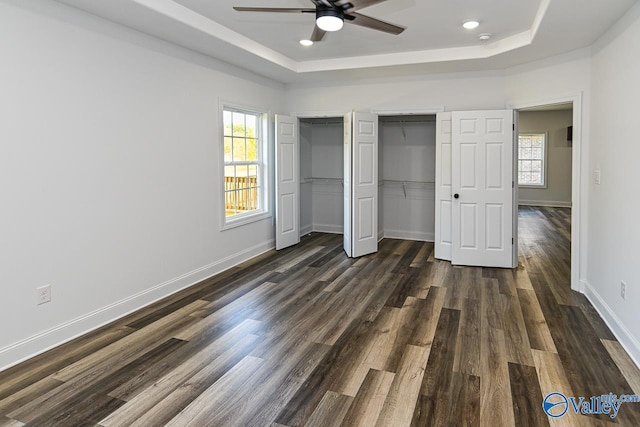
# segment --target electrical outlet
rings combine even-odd
[[[626,300],[626,290],[627,284],[623,281],[621,281],[621,284],[620,293],[623,300]]]
[[[36,289],[37,305],[39,305],[50,302],[51,300],[51,285],[46,285]]]

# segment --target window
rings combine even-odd
[[[227,106],[223,106],[223,135],[224,157],[224,228],[242,224],[262,218],[268,211],[265,195],[267,187],[266,170],[265,114],[261,113]]]
[[[543,187],[546,185],[545,180],[545,133],[530,133],[528,134],[520,134],[518,138],[518,184],[521,186],[532,186]]]

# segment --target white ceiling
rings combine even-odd
[[[405,27],[405,31],[397,36],[352,25],[347,22],[342,30],[334,33],[328,33],[322,41],[309,48],[301,47],[299,40],[309,38],[313,29],[315,16],[310,14],[236,12],[231,6],[289,7],[313,8],[312,0],[275,0],[267,3],[263,0],[236,0],[223,3],[201,0],[176,0],[177,2],[250,38],[297,61],[369,55],[481,45],[477,35],[481,33],[492,33],[495,41],[530,29],[540,5],[540,0],[487,0],[482,2],[459,0],[436,1],[412,0],[389,0],[358,11],[363,14]],[[473,31],[464,30],[461,26],[462,22],[472,18],[482,21],[482,26]]]
[[[67,4],[193,50],[242,67],[283,82],[322,80],[339,77],[367,77],[418,74],[432,72],[500,69],[589,46],[623,15],[638,0],[390,0],[358,11],[364,14],[406,27],[406,32],[396,36],[348,24],[339,32],[327,34],[323,41],[307,48],[300,46],[299,40],[310,36],[314,23],[313,14],[288,14],[236,12],[232,6],[287,7],[314,7],[310,0],[199,0],[57,0]],[[461,27],[462,22],[473,18],[482,22],[478,29],[469,32]],[[487,32],[493,35],[490,42],[479,42],[478,35]]]

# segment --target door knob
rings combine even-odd
[[[459,198],[459,194],[457,193],[455,193],[454,196],[455,199],[458,199]]]

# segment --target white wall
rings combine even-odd
[[[343,142],[344,126],[341,119],[329,119],[326,123],[320,122],[311,126],[311,149],[312,177],[316,178],[312,185],[312,214],[313,230],[318,231],[340,233],[344,232],[344,220],[343,201],[344,191],[341,182],[344,175]]]
[[[578,260],[572,268],[572,276],[575,281],[574,286],[586,280],[587,253],[588,235],[587,237],[588,205],[589,196],[588,189],[588,177],[590,136],[589,121],[590,113],[591,57],[590,49],[583,49],[565,54],[511,68],[505,71],[505,87],[507,106],[518,108],[557,103],[573,102],[574,114],[573,128],[574,140],[572,145],[573,155],[572,169],[575,175],[583,171],[580,179],[572,180],[572,199],[579,199],[578,205],[572,205],[572,260]]]
[[[318,83],[288,85],[286,93],[286,108],[291,112],[345,112],[353,110],[360,111],[368,111],[372,109],[428,109],[434,107],[444,107],[448,110],[483,109],[505,108],[505,92],[503,72],[493,72],[448,74],[425,76],[412,78],[341,81],[322,84]]]
[[[539,206],[551,206],[570,207],[572,199],[572,142],[567,141],[567,127],[572,125],[573,115],[573,110],[561,110],[557,111],[522,111],[519,115],[519,133],[546,133],[546,188],[520,187],[518,195],[520,204]]]
[[[92,328],[273,246],[272,219],[221,232],[221,173],[218,143],[219,99],[279,112],[283,110],[283,86],[50,1],[26,0],[3,0],[0,4],[0,92],[1,140],[0,171],[0,246],[2,299],[0,313],[0,368]],[[52,303],[36,306],[35,288],[48,283],[52,286]]]
[[[640,39],[640,4],[636,4],[627,15],[594,46],[592,64],[591,160],[589,166],[589,177],[597,169],[601,170],[601,185],[595,185],[594,180],[590,178],[588,185],[590,193],[589,207],[588,295],[604,311],[611,325],[620,324],[614,328],[638,364],[640,360],[640,272],[638,265],[640,230],[638,219],[640,208],[638,185],[640,179],[638,131],[635,126],[638,122],[638,100],[640,96],[640,57],[637,52]],[[627,282],[626,301],[620,297],[620,280]]]
[[[416,117],[406,117],[405,122],[398,122],[402,118],[381,119],[379,124],[380,136],[379,147],[381,162],[379,177],[384,181],[379,202],[382,207],[382,232],[388,237],[433,241],[435,232],[435,121],[433,117],[429,118],[423,117],[421,121],[415,123]]]

